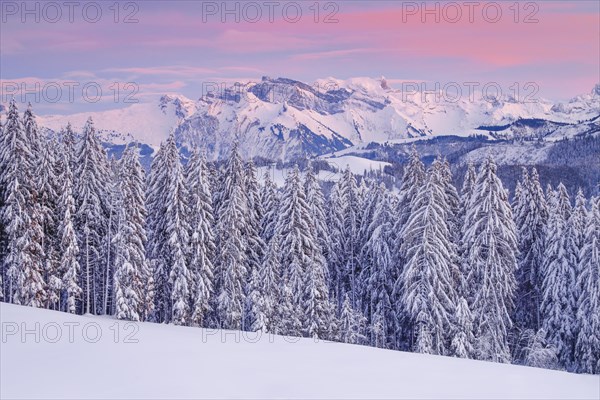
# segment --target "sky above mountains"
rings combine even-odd
[[[238,2],[161,1],[132,2],[54,2],[55,6],[42,2],[1,2],[0,74],[3,104],[14,94],[18,100],[30,101],[40,113],[64,113],[122,107],[132,100],[146,101],[164,93],[181,93],[195,100],[216,83],[222,86],[237,81],[257,80],[262,76],[283,76],[307,82],[330,76],[343,79],[356,76],[386,77],[391,87],[401,87],[403,82],[422,82],[427,91],[455,82],[464,87],[465,83],[474,82],[482,86],[494,81],[507,93],[517,87],[523,92],[532,90],[526,83],[534,82],[538,89],[536,96],[561,100],[589,91],[600,79],[600,5],[596,1],[562,2],[460,2],[272,1]]]

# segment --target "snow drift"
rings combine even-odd
[[[270,335],[213,330],[146,323],[130,323],[105,317],[82,316],[0,303],[2,334],[0,345],[0,398],[342,398],[467,398],[600,399],[600,376],[578,375],[563,372],[445,357],[414,354],[359,346]]]

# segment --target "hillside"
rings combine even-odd
[[[598,399],[600,395],[600,377],[517,366],[383,350],[367,347],[283,337],[265,334],[259,337],[254,334],[143,323],[132,325],[106,317],[81,316],[0,303],[2,334],[0,365],[0,398],[298,398],[441,398]],[[21,336],[25,328],[38,333],[39,344],[34,333]],[[93,344],[98,331],[102,334]]]

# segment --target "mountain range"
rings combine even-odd
[[[226,155],[235,139],[239,141],[241,150],[246,157],[261,157],[273,160],[286,160],[306,155],[323,155],[346,149],[363,147],[371,143],[400,143],[417,138],[425,139],[440,136],[482,136],[494,139],[533,139],[551,141],[600,132],[600,84],[596,85],[590,93],[579,95],[564,103],[542,100],[521,102],[508,94],[491,99],[480,96],[462,97],[457,100],[444,96],[414,94],[390,87],[385,78],[322,79],[310,84],[286,78],[263,77],[260,81],[236,84],[204,94],[196,101],[177,94],[164,94],[152,102],[132,104],[124,108],[100,112],[41,116],[37,119],[41,127],[57,132],[70,121],[75,129],[80,130],[90,115],[105,142],[117,145],[134,141],[156,147],[172,132],[181,146],[199,145],[207,150],[210,157],[216,159]]]

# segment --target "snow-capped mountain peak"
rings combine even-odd
[[[40,124],[55,131],[70,122],[79,130],[90,115],[106,140],[118,143],[135,140],[156,146],[173,131],[181,145],[199,145],[205,147],[214,158],[227,153],[235,137],[239,138],[242,151],[247,156],[260,156],[273,159],[283,159],[307,154],[316,155],[337,151],[354,145],[403,140],[408,138],[445,135],[493,134],[497,136],[530,135],[560,137],[582,132],[569,125],[592,120],[600,114],[600,84],[596,85],[591,93],[577,96],[566,103],[554,103],[549,101],[521,102],[508,95],[495,99],[462,98],[452,101],[438,94],[403,93],[400,89],[391,87],[385,77],[378,78],[360,77],[343,80],[334,78],[320,79],[311,84],[287,78],[273,78],[264,76],[260,81],[236,84],[202,95],[197,102],[178,94],[163,94],[155,102],[135,104],[123,109],[92,113],[40,117]],[[536,120],[557,123],[544,126],[543,133],[539,132],[539,123],[523,132],[522,125],[512,128],[513,124],[522,120]]]

